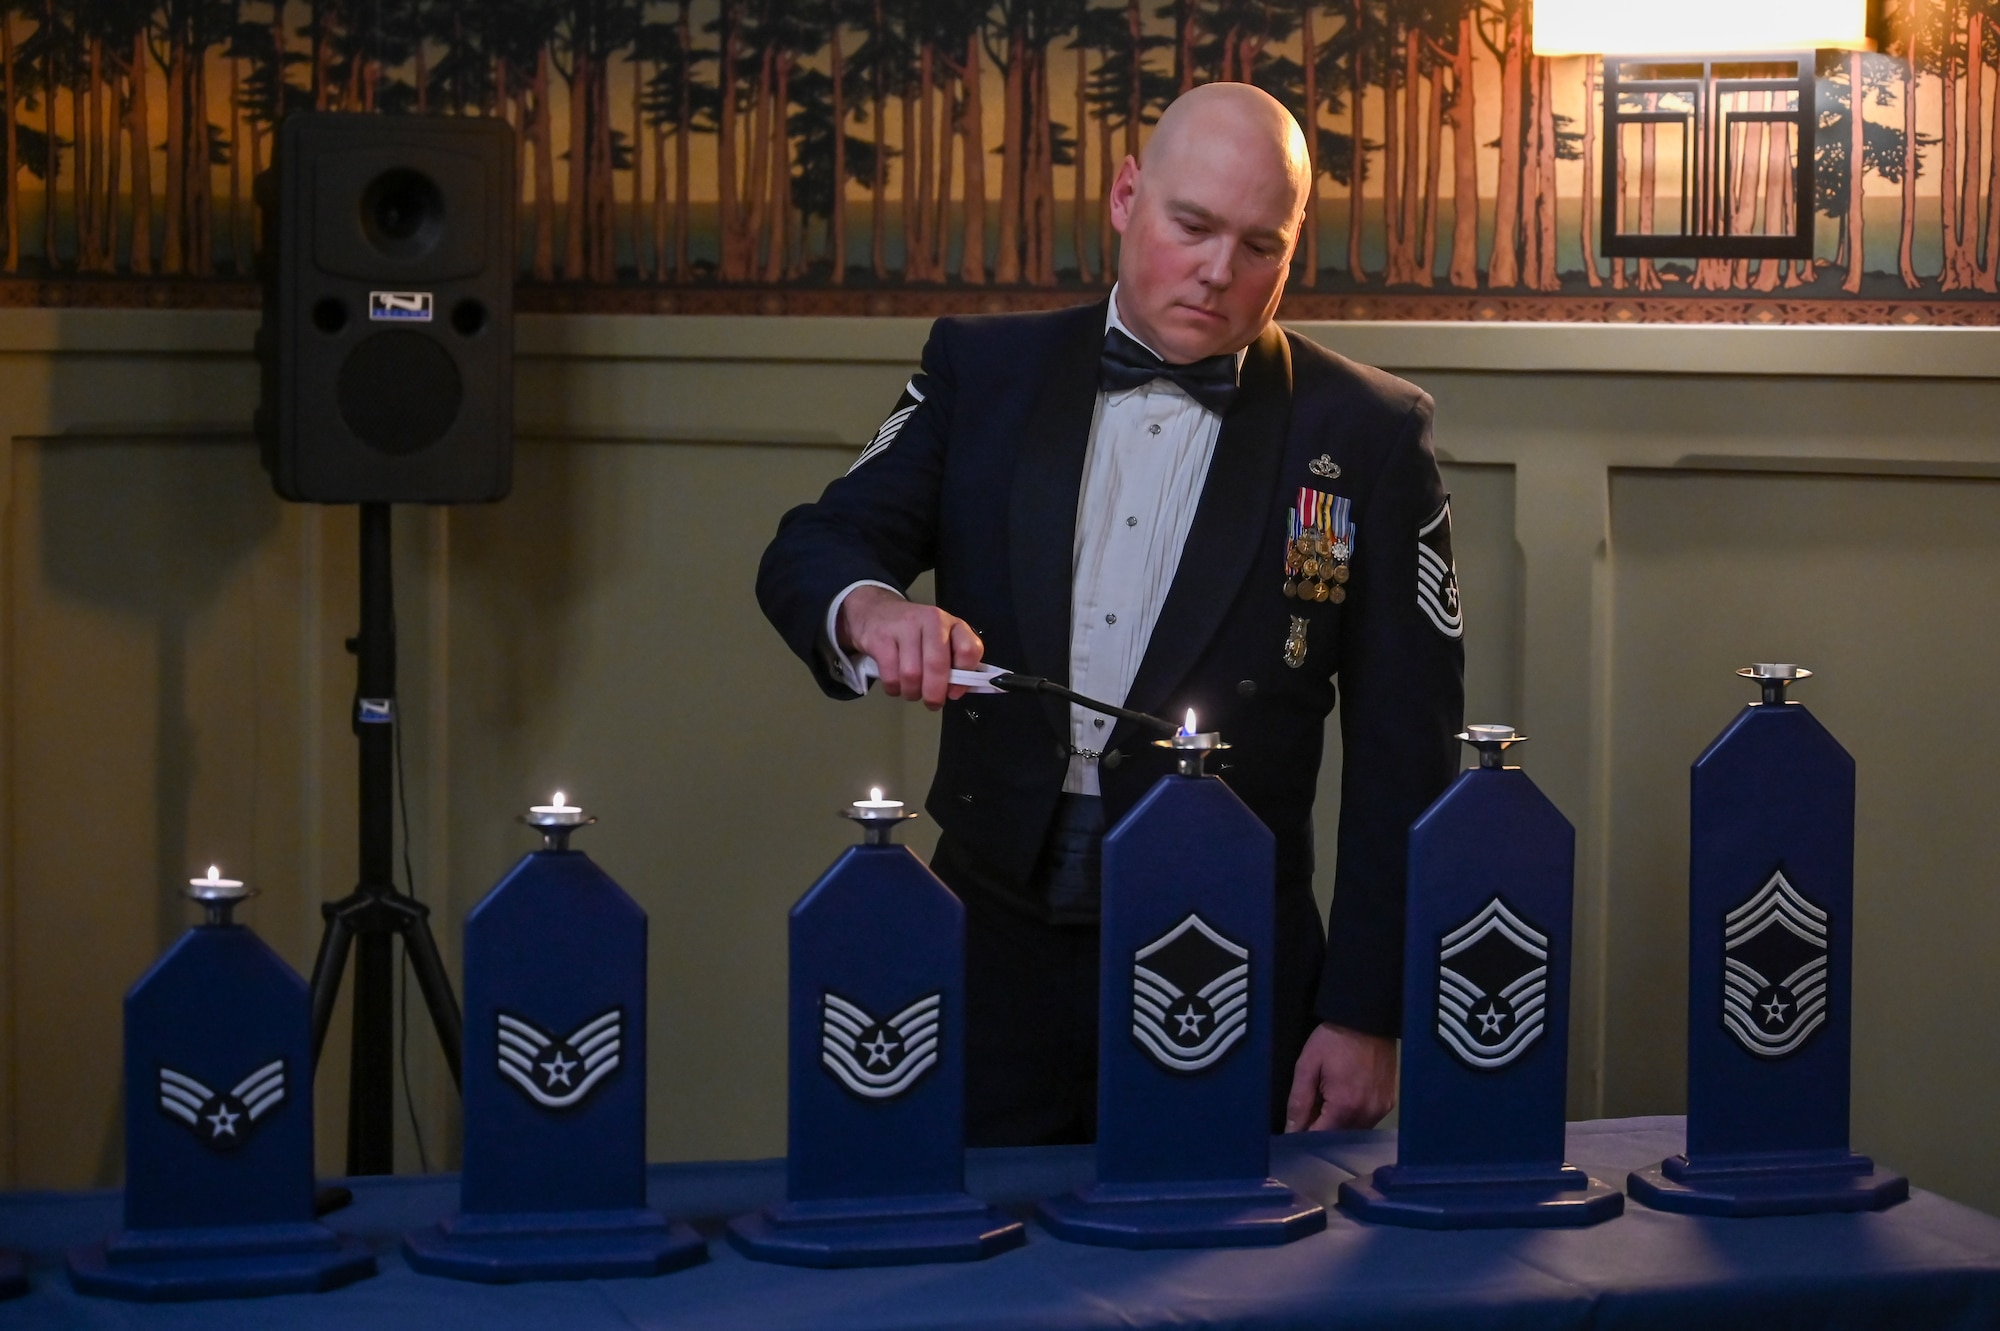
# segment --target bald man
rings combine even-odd
[[[1246,84],[1212,84],[1187,92],[1164,113],[1140,161],[1124,160],[1109,198],[1121,252],[1110,300],[1058,312],[938,320],[902,398],[842,479],[784,518],[759,570],[759,603],[830,697],[864,694],[873,658],[885,693],[944,710],[937,774],[925,805],[942,830],[932,867],[967,904],[967,1141],[978,1146],[1088,1141],[1094,1137],[1100,839],[1169,766],[1131,723],[1031,695],[967,695],[949,673],[987,661],[1055,679],[1092,698],[1171,717],[1189,708],[1233,745],[1214,769],[1276,834],[1278,875],[1272,1126],[1293,1129],[1373,1125],[1394,1105],[1407,828],[1456,773],[1463,653],[1447,505],[1430,440],[1432,401],[1414,386],[1332,354],[1272,323],[1302,222],[1309,173],[1302,133],[1281,104]],[[1339,703],[1343,764],[1333,903],[1325,932],[1314,901],[1312,813],[1327,720]],[[924,570],[935,572],[936,606],[903,596]]]

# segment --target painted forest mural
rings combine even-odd
[[[2000,0],[1887,0],[1888,36],[1876,53],[1821,52],[1817,71],[1811,259],[1610,259],[1603,254],[1601,154],[1615,153],[1620,228],[1649,232],[1678,208],[1678,141],[1669,125],[1603,138],[1599,58],[1534,56],[1529,0],[400,0],[0,0],[0,100],[4,100],[0,304],[254,305],[257,230],[253,191],[283,116],[309,109],[503,116],[517,132],[520,308],[531,310],[920,314],[1064,304],[1108,287],[1117,252],[1104,198],[1119,163],[1178,92],[1213,79],[1253,81],[1287,104],[1307,128],[1316,181],[1283,315],[1295,318],[1572,319],[1997,323],[2000,312]],[[1794,141],[1755,119],[1729,127],[1729,210],[1740,230],[1790,230]]]

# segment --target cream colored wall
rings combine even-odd
[[[1974,330],[1552,328],[1341,325],[1310,329],[1330,345],[1409,374],[1436,394],[1467,605],[1470,718],[1517,721],[1534,736],[1523,761],[1579,828],[1578,945],[1571,1107],[1575,1115],[1675,1110],[1681,1101],[1686,765],[1749,694],[1728,672],[1749,659],[1800,659],[1822,673],[1800,692],[1861,762],[1855,1139],[1934,1188],[2000,1206],[2000,1157],[1980,1131],[2000,1082],[1975,1033],[2000,993],[1988,962],[1994,851],[1978,772],[2000,724],[1984,697],[1997,637],[1981,615],[2000,577],[1999,339]],[[918,321],[524,319],[516,494],[494,508],[397,511],[397,587],[414,870],[453,970],[462,914],[530,843],[511,814],[559,785],[603,819],[584,844],[650,911],[653,975],[650,1150],[656,1159],[766,1155],[782,1151],[783,912],[850,837],[832,810],[873,782],[916,798],[928,776],[934,719],[883,698],[842,706],[823,700],[755,613],[750,580],[776,516],[838,473],[893,399],[924,335]],[[119,994],[186,922],[175,883],[215,859],[264,888],[249,917],[303,970],[319,933],[317,902],[348,891],[353,871],[353,743],[346,727],[355,608],[353,513],[273,500],[242,428],[255,392],[246,315],[0,313],[0,474],[7,514],[0,630],[0,1182],[39,1187],[116,1181],[120,1167],[116,1063]],[[410,1069],[430,1163],[455,1160],[454,1101],[417,1008]],[[341,1162],[345,1052],[336,1026],[318,1093],[322,1166]],[[416,1164],[406,1122],[398,1160]]]

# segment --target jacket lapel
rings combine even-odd
[[[1009,523],[1010,568],[1017,622],[1026,658],[1017,668],[1063,683],[1068,682],[1076,517],[1094,408],[1107,305],[1102,301],[1081,309],[1061,329],[1045,360],[1038,394],[1028,416],[1012,490]],[[1044,695],[1043,708],[1058,736],[1068,736],[1068,705]]]
[[[1157,714],[1200,657],[1242,589],[1265,539],[1267,514],[1278,479],[1289,426],[1292,383],[1291,359],[1284,335],[1274,323],[1248,348],[1242,368],[1241,391],[1222,425],[1200,499],[1177,569],[1126,702],[1131,708]]]

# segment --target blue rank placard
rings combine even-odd
[[[871,830],[871,844],[849,848],[792,909],[789,922],[790,969],[788,1200],[731,1223],[731,1242],[752,1258],[805,1266],[838,1267],[974,1260],[1020,1245],[1023,1224],[964,1192],[964,910],[957,898],[912,853]]]
[[[1760,683],[1764,698],[1744,708],[1692,766],[1691,787],[1687,1150],[1656,1167],[1633,1172],[1628,1184],[1632,1197],[1657,1209],[1739,1216],[1877,1209],[1907,1198],[1908,1180],[1849,1150],[1855,769],[1852,757],[1802,704],[1785,700],[1785,686],[1812,673],[1791,665],[1761,665],[1737,672]]]
[[[580,851],[551,848],[529,854],[470,912],[465,923],[464,1152],[459,1215],[404,1238],[410,1266],[426,1273],[490,1282],[658,1275],[694,1264],[707,1256],[704,1242],[687,1225],[669,1221],[647,1206],[645,1177],[646,915],[616,883]]]
[[[143,1301],[245,1297],[332,1289],[373,1274],[376,1260],[360,1241],[339,1236],[315,1220],[309,994],[304,980],[245,926],[216,921],[188,931],[129,991],[123,1008],[126,1162],[123,1229],[105,1243],[70,1253],[71,1279],[80,1292]]]
[[[1462,773],[1414,824],[1409,835],[1403,1007],[1402,1102],[1397,1162],[1340,1186],[1340,1208],[1364,1220],[1437,1229],[1586,1225],[1620,1214],[1624,1195],[1565,1162],[1565,1109],[1574,862],[1574,828],[1519,767],[1504,765],[1504,750],[1522,739],[1507,726],[1474,726],[1463,737],[1482,751],[1480,766]]]
[[[1280,1244],[1325,1228],[1325,1210],[1269,1177],[1276,846],[1272,834],[1219,778],[1201,775],[1198,751],[1182,758],[1182,773],[1162,778],[1106,837],[1103,843],[1097,1170],[1095,1184],[1040,1204],[1038,1218],[1053,1234],[1070,1241],[1135,1248]],[[1217,748],[1212,735],[1182,735],[1176,750],[1198,740]]]

